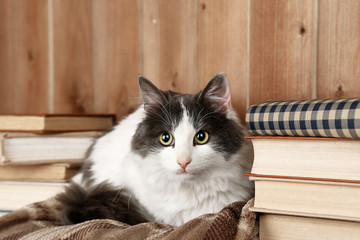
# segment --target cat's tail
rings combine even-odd
[[[135,205],[130,200],[124,189],[114,189],[110,184],[104,183],[98,185],[87,190],[75,183],[71,183],[66,189],[65,192],[58,195],[57,200],[63,204],[63,208],[60,214],[60,220],[63,225],[78,223],[94,219],[111,219],[120,221],[132,225],[149,221],[142,216],[142,215]]]

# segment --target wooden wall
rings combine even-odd
[[[115,113],[121,117],[132,111],[140,101],[136,77],[141,74],[150,79],[161,88],[190,93],[199,91],[213,75],[220,71],[226,72],[231,82],[233,104],[243,119],[248,105],[271,99],[304,99],[360,96],[360,0],[279,0],[275,1],[259,0],[29,0],[0,0],[0,113],[38,113],[42,112],[59,113]]]

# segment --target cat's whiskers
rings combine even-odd
[[[159,96],[157,94],[153,93],[148,93],[149,96],[153,96],[152,100],[156,102],[156,103],[162,105],[160,106],[164,106],[162,100],[165,100],[168,105],[169,103],[168,98],[167,100],[164,96],[162,99],[159,99]]]
[[[173,121],[171,115],[163,103],[158,97],[156,94],[151,93],[148,95],[152,95],[154,96],[153,99],[156,103],[160,105],[160,107],[159,107],[163,114],[166,118],[166,119],[162,116],[154,111],[151,111],[163,119],[164,122],[171,128],[172,123]],[[167,104],[169,104],[169,101],[165,98],[164,98]]]
[[[167,118],[167,119],[169,123],[173,123],[173,120],[170,113],[167,108],[166,108],[162,102],[159,102],[159,103],[161,107],[160,110],[161,108],[161,110]]]
[[[120,197],[120,194],[121,190],[117,191],[117,192],[115,196],[112,201],[112,203],[116,203]]]
[[[163,112],[167,119],[167,120],[170,124],[170,126],[172,122],[173,122],[170,114],[163,104],[161,104],[161,108],[160,108],[162,112]]]
[[[168,115],[170,119],[171,123],[175,123],[174,122],[172,118],[171,108],[170,107],[168,112],[167,109],[165,109],[168,113]]]
[[[209,118],[216,118],[220,120],[221,120],[221,119],[215,116],[211,116],[211,115],[216,113],[216,111],[211,112],[207,113],[198,120],[197,121],[199,125],[199,130],[200,130],[204,127],[205,123],[205,120]]]
[[[206,118],[210,115],[216,113],[214,112],[211,112],[207,113],[198,120],[198,122],[202,124],[204,121],[205,119],[206,121]]]
[[[220,122],[224,122],[224,119],[221,118],[217,116],[208,116],[207,119],[212,118],[214,118],[220,121]]]
[[[150,112],[155,114],[156,115],[163,120],[161,121],[166,124],[169,128],[170,130],[172,127],[172,125],[170,121],[166,119],[158,113],[155,111],[150,111]]]
[[[212,112],[210,113],[209,113],[202,117],[200,124],[201,122],[202,126],[201,124],[201,129],[204,125],[205,120],[212,118],[219,120],[220,122],[224,122],[224,119],[223,119],[219,117],[214,114],[215,115],[211,115],[212,113],[216,113],[217,112]]]
[[[128,210],[130,210],[130,206],[131,198],[133,195],[133,193],[131,192],[129,197],[128,200],[128,206],[127,204]]]
[[[197,114],[196,119],[197,123],[200,117],[201,112],[202,113],[205,108],[202,108]]]

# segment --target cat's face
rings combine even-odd
[[[225,165],[230,164],[234,155],[238,153],[244,142],[241,127],[237,121],[236,117],[231,117],[232,115],[230,104],[230,93],[228,81],[224,74],[217,74],[209,83],[204,90],[194,95],[181,94],[169,91],[164,92],[159,90],[150,82],[142,77],[139,81],[142,92],[146,114],[145,118],[139,125],[132,141],[132,147],[133,151],[142,156],[142,165],[147,168],[164,175],[173,175],[183,179],[191,178],[203,174],[208,174],[214,170],[218,171]]]

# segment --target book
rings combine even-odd
[[[0,166],[0,180],[15,181],[32,181],[55,182],[65,182],[67,181],[79,172],[80,168],[80,164],[62,164],[61,163],[57,164],[33,165],[28,166],[20,165],[12,166],[14,165],[6,166]]]
[[[349,139],[310,137],[285,137],[263,136],[246,137],[252,141],[254,149],[254,160],[251,173],[255,174],[274,175],[300,177],[339,179],[360,181],[360,139]]]
[[[0,212],[7,213],[18,209],[26,205],[31,203],[45,200],[56,195],[64,190],[68,183],[53,183],[31,182],[24,182],[4,181],[0,181]]]
[[[2,114],[0,117],[0,132],[9,132],[13,131],[18,132],[28,132],[45,133],[60,132],[83,131],[105,131],[109,130],[113,127],[115,120],[115,115],[111,114],[42,114],[25,115],[15,114],[7,114],[9,115]]]
[[[294,216],[273,214],[263,214],[260,216],[259,231],[261,240],[280,240],[278,239],[295,240],[324,239],[331,240],[356,240],[360,239],[360,222],[343,221],[319,218],[314,218]]]
[[[345,99],[323,99],[301,100],[277,101],[269,101],[253,105],[248,108],[246,115],[246,124],[249,131],[252,135],[295,136],[328,137],[351,138],[360,138],[360,98],[349,98]]]
[[[46,134],[18,133],[11,132],[9,133],[0,133],[0,164],[38,164],[62,162],[63,163],[81,163],[86,156],[87,152],[97,138],[101,136],[104,132],[79,132]]]
[[[281,178],[265,177],[259,177],[255,175],[250,175],[250,180],[255,181],[255,196],[254,207],[250,209],[255,212],[270,213],[275,213],[289,215],[326,218],[329,219],[344,220],[360,222],[360,182],[353,183],[315,179],[311,180]]]

